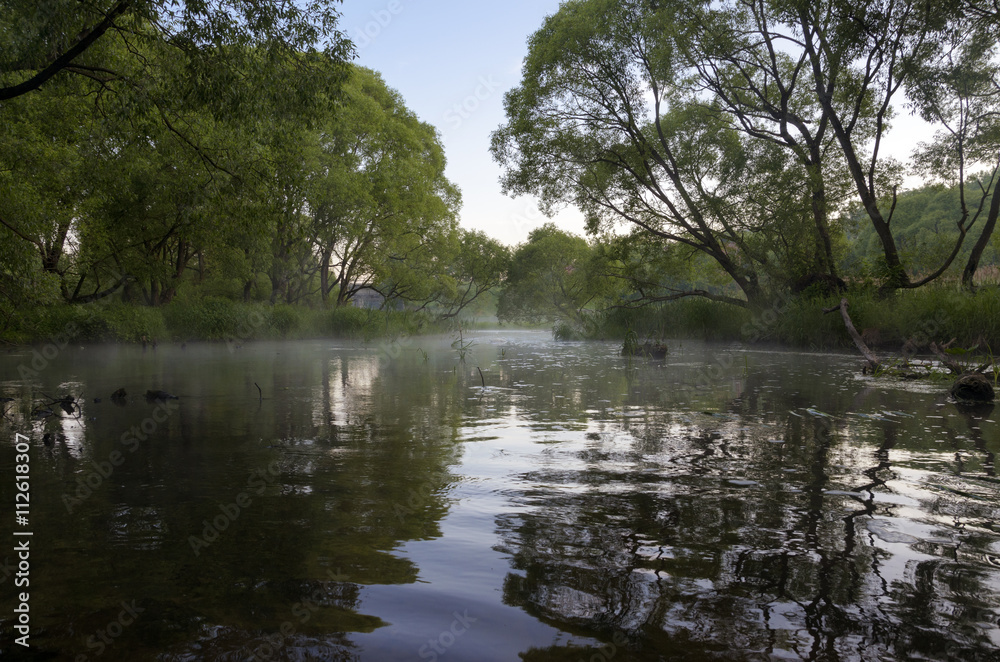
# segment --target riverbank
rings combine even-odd
[[[853,347],[840,315],[822,312],[840,303],[841,294],[822,297],[797,297],[777,298],[772,305],[756,312],[713,301],[692,298],[638,309],[614,309],[595,315],[592,326],[581,335],[591,338],[620,339],[631,329],[640,337],[689,338],[751,342],[768,342],[795,348],[829,349]],[[845,293],[854,324],[872,348],[898,352],[909,341],[923,347],[932,341],[947,342],[954,338],[957,347],[1000,348],[1000,288],[983,288],[974,295],[956,288],[938,287],[906,291],[883,297],[871,290]],[[557,335],[572,337],[574,330],[557,327]]]
[[[59,305],[26,309],[11,317],[0,333],[0,339],[9,344],[30,344],[55,341],[84,343],[107,342],[131,343],[146,342],[183,342],[196,340],[241,342],[254,340],[299,339],[334,337],[358,339],[424,333],[440,330],[430,315],[410,311],[378,310],[350,307],[318,309],[282,304],[272,306],[261,302],[243,303],[220,297],[206,297],[192,301],[174,302],[158,308],[117,303],[99,303],[73,306]]]
[[[356,308],[314,309],[297,305],[236,302],[224,297],[205,297],[155,308],[117,303],[99,303],[75,306],[60,305],[21,310],[0,332],[0,340],[10,344],[29,344],[54,341],[139,343],[145,337],[147,342],[238,341],[335,337],[361,339],[432,333],[447,330],[448,323],[421,312]],[[621,340],[632,330],[641,338],[684,338],[716,341],[765,342],[794,348],[829,349],[854,347],[839,314],[824,314],[823,309],[838,305],[841,296],[779,298],[762,310],[752,311],[713,301],[693,298],[635,309],[615,308],[593,314],[586,330],[558,322],[554,328],[555,338]],[[899,351],[909,340],[924,348],[930,341],[947,342],[954,338],[956,347],[1000,348],[1000,288],[983,288],[975,295],[953,288],[941,287],[899,292],[884,298],[871,290],[846,293],[852,320],[869,345],[878,350]]]

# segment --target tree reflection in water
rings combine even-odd
[[[513,558],[504,586],[504,599],[556,627],[609,642],[605,648],[583,651],[557,647],[532,651],[525,659],[626,659],[787,659],[820,660],[996,659],[1000,572],[996,564],[996,487],[993,454],[987,451],[976,419],[966,418],[978,457],[958,457],[947,480],[933,483],[917,449],[911,434],[921,424],[912,416],[885,414],[861,421],[847,414],[859,398],[877,401],[881,394],[865,392],[833,412],[809,412],[808,401],[761,390],[752,378],[723,415],[701,415],[680,430],[670,413],[621,422],[616,432],[590,435],[588,449],[576,454],[584,469],[535,471],[520,476],[519,511],[496,518],[501,550]],[[963,434],[945,425],[944,433],[954,441]]]

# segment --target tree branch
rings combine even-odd
[[[75,44],[53,60],[48,66],[27,80],[16,85],[0,88],[0,101],[14,98],[37,89],[58,73],[69,66],[74,59],[85,51],[109,29],[113,26],[114,20],[130,8],[133,0],[122,0],[111,9],[100,23],[92,28],[83,32],[81,38]]]

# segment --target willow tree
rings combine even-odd
[[[974,277],[995,230],[1000,210],[1000,195],[995,194],[1000,177],[1000,56],[1000,10],[994,5],[992,14],[972,1],[963,7],[967,12],[963,21],[946,24],[936,39],[925,42],[910,63],[912,105],[923,119],[937,128],[933,138],[920,144],[915,152],[922,173],[932,179],[957,187],[962,220],[957,226],[962,236],[967,235],[978,219],[984,220],[981,230],[971,248],[962,273],[962,284],[969,289],[974,289]],[[961,245],[960,240],[952,250],[956,252]]]
[[[254,87],[267,88],[287,75],[286,63],[296,61],[300,72],[311,71],[311,85],[305,86],[303,99],[309,97],[309,89],[328,84],[322,64],[345,61],[354,47],[337,28],[336,0],[309,0],[298,2],[268,0],[74,0],[4,0],[0,5],[0,102],[37,90],[53,81],[69,76],[84,77],[102,85],[124,74],[104,46],[117,39],[136,46],[151,41],[165,42],[188,57],[187,77],[198,80],[203,98],[229,103],[252,101]],[[141,48],[132,51],[134,65],[147,66]],[[286,98],[300,96],[297,87],[287,86],[283,93]]]
[[[335,305],[343,305],[364,287],[377,289],[388,298],[423,299],[431,294],[429,269],[457,232],[457,212],[460,205],[460,192],[445,176],[446,159],[436,129],[418,118],[405,104],[398,92],[388,87],[376,72],[355,66],[344,88],[338,112],[330,115],[317,131],[318,157],[308,185],[307,200],[311,216],[310,235],[319,264],[320,290],[324,300],[335,293]]]
[[[516,248],[512,256],[505,284],[498,302],[498,318],[503,321],[538,323],[561,320],[570,321],[585,329],[589,320],[588,307],[605,293],[607,282],[600,278],[599,272],[592,267],[597,254],[584,238],[564,232],[550,222],[530,232],[527,241]]]
[[[862,4],[845,0],[806,1],[802,0],[730,0],[722,3],[723,11],[744,11],[749,5],[759,9],[773,30],[793,37],[786,41],[796,58],[808,64],[801,74],[808,77],[811,92],[835,138],[856,196],[881,244],[886,288],[916,288],[937,279],[951,266],[980,217],[990,190],[982,190],[977,203],[963,194],[973,165],[986,153],[996,154],[1000,145],[996,138],[995,61],[1000,52],[997,40],[997,13],[978,0],[950,0],[932,3],[921,0],[874,0]],[[899,250],[891,223],[904,168],[896,159],[885,154],[884,140],[896,115],[908,104],[938,131],[937,153],[950,152],[939,164],[947,164],[947,177],[964,191],[952,220],[958,234],[946,257],[927,273],[915,273]],[[985,245],[993,227],[987,223],[979,233]],[[918,154],[917,159],[926,160],[926,154]]]
[[[82,302],[110,292],[127,281],[112,252],[90,252],[90,274],[77,255],[66,254],[72,239],[82,239],[86,229],[71,227],[87,219],[87,206],[100,206],[106,192],[123,200],[132,173],[116,157],[115,140],[135,152],[145,144],[175,158],[160,173],[166,178],[170,168],[180,168],[192,187],[184,196],[218,193],[220,181],[249,182],[247,165],[261,136],[270,136],[283,118],[308,122],[331,109],[353,47],[337,29],[336,0],[298,2],[210,0],[180,2],[172,0],[5,0],[0,3],[0,114],[5,148],[20,144],[1,155],[14,163],[4,169],[0,188],[12,191],[0,205],[0,252],[3,256],[39,253],[39,261],[29,260],[48,282],[59,281],[64,299]],[[119,178],[105,191],[99,187],[104,167],[119,168]],[[180,264],[190,256],[190,243],[177,250]],[[123,227],[118,244],[135,248],[127,240],[131,230]],[[90,237],[114,237],[91,226]],[[201,166],[201,174],[191,174],[188,165]],[[215,128],[228,123],[224,137]],[[33,158],[18,159],[19,152]]]
[[[819,274],[837,279],[836,240],[840,230],[832,220],[842,208],[849,192],[827,113],[813,93],[810,60],[800,47],[799,35],[773,19],[770,3],[753,0],[735,0],[721,3],[677,3],[687,16],[678,45],[691,67],[697,72],[696,83],[733,121],[735,127],[763,154],[783,153],[784,167],[762,167],[755,186],[758,215],[766,215],[768,209],[782,209],[781,214],[797,206],[811,215],[812,231],[800,237],[808,254],[801,255],[788,275],[793,282]],[[775,206],[771,201],[794,194],[800,199]],[[770,159],[757,159],[759,165]]]
[[[645,1],[580,0],[566,3],[531,37],[520,86],[509,92],[505,99],[508,122],[492,135],[493,157],[505,168],[502,183],[507,194],[537,194],[546,210],[569,203],[585,211],[592,232],[610,231],[625,224],[640,228],[651,241],[681,244],[709,257],[739,290],[739,296],[703,290],[676,290],[660,296],[659,300],[695,295],[743,306],[764,305],[776,283],[767,275],[788,270],[805,237],[807,245],[830,243],[814,236],[823,226],[809,217],[809,180],[805,169],[789,170],[789,156],[742,133],[722,103],[699,92],[696,74],[682,41],[685,3],[653,3]],[[817,253],[830,274],[830,250],[823,248]]]

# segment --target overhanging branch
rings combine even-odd
[[[127,11],[133,0],[122,0],[111,9],[100,23],[89,30],[85,30],[79,40],[75,44],[53,60],[49,65],[27,80],[12,86],[0,88],[0,101],[10,99],[38,89],[51,78],[71,64],[75,58],[84,52],[113,26],[114,20]]]

